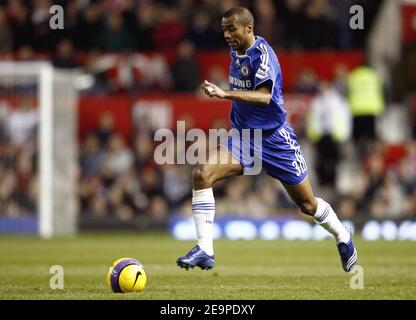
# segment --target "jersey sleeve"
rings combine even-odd
[[[264,84],[269,84],[273,92],[277,73],[276,66],[273,65],[271,57],[267,47],[261,42],[257,48],[260,54],[257,57],[254,62],[255,75],[254,76],[254,89],[256,89],[260,86]]]

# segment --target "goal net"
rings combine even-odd
[[[75,86],[75,75],[71,72],[57,71],[47,62],[0,62],[0,233],[37,233],[45,239],[55,235],[71,234],[76,231],[77,211],[77,93]]]

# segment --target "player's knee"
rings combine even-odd
[[[312,200],[307,199],[309,200],[305,200],[298,204],[298,205],[300,209],[304,214],[312,216],[316,213],[317,207],[317,203],[315,199],[310,199]]]
[[[198,166],[194,168],[192,174],[194,186],[199,187],[208,187],[212,186],[213,182],[213,175],[211,171],[207,165],[198,165]]]

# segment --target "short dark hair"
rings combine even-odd
[[[253,15],[250,11],[250,10],[246,8],[241,6],[237,6],[230,9],[226,11],[223,15],[224,18],[227,18],[237,14],[238,18],[238,22],[239,22],[244,25],[250,24],[250,23],[254,25],[254,19]]]

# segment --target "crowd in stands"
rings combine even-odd
[[[154,158],[154,150],[157,145],[153,138],[155,129],[148,126],[145,119],[137,124],[134,136],[128,142],[114,128],[114,120],[111,113],[103,113],[100,118],[97,128],[85,136],[80,143],[79,158],[79,204],[81,215],[88,217],[115,217],[122,220],[129,221],[139,216],[147,216],[153,219],[167,219],[172,213],[189,214],[191,210],[192,165],[156,165]],[[412,140],[404,146],[392,146],[381,141],[374,141],[363,155],[361,166],[354,172],[352,187],[346,192],[333,194],[332,200],[337,211],[344,218],[408,218],[415,217],[416,207],[416,141]],[[38,182],[36,154],[36,140],[37,112],[28,101],[22,101],[22,105],[12,110],[5,104],[1,104],[0,163],[0,207],[2,216],[22,216],[36,212],[38,192]],[[244,214],[259,217],[283,214],[296,214],[297,210],[279,182],[262,173],[257,176],[241,176],[218,182],[215,187],[217,215]],[[319,185],[318,178],[313,184]],[[310,166],[311,171],[316,169]]]
[[[52,63],[59,68],[73,68],[81,66],[97,77],[92,92],[108,93],[117,92],[122,88],[133,90],[152,89],[195,92],[199,85],[199,70],[195,58],[195,50],[212,50],[225,48],[220,25],[221,14],[238,1],[193,0],[147,1],[111,0],[53,1],[63,6],[65,13],[65,30],[50,30],[49,24],[51,0],[0,0],[0,53],[15,55],[18,60],[31,60],[36,52],[51,54]],[[110,113],[103,113],[97,127],[81,139],[79,151],[79,206],[82,216],[115,217],[127,221],[139,216],[165,219],[174,213],[191,214],[192,165],[156,165],[153,155],[156,145],[153,138],[155,129],[144,119],[135,124],[135,134],[127,140],[114,129],[114,119]],[[317,170],[317,184],[334,190],[332,200],[337,213],[344,218],[364,217],[383,218],[416,217],[416,139],[395,148],[374,137],[358,154],[359,169],[354,173],[352,188],[341,192],[336,190],[336,168],[342,156],[342,146],[349,143],[354,145],[354,116],[346,111],[345,130],[341,139],[337,140],[332,153],[319,147],[318,142],[328,148],[328,137],[339,134],[331,131],[331,126],[318,134],[309,132],[307,138],[315,144],[317,154],[323,157],[311,170]],[[375,14],[379,1],[371,0],[350,1],[328,0],[258,0],[237,2],[251,8],[256,18],[256,30],[279,50],[338,49],[363,48],[366,31],[352,33],[346,26],[349,17],[345,8],[357,3],[368,9],[368,24]],[[0,88],[0,216],[21,216],[36,212],[38,189],[36,134],[39,119],[33,100],[22,97],[16,106],[11,108]],[[217,215],[246,214],[261,217],[277,214],[296,213],[296,209],[279,182],[262,173],[258,176],[238,177],[216,183],[215,190]],[[313,104],[317,106],[336,105],[345,110],[349,108],[347,70],[340,65],[330,82],[322,81],[311,69],[304,69],[292,91],[296,92],[316,96]],[[208,79],[216,83],[227,85],[226,75],[214,66]],[[169,64],[157,54],[148,55],[144,52],[156,52],[175,51],[176,60]],[[105,75],[117,65],[117,76],[110,79]],[[140,72],[142,81],[137,82],[131,71],[135,68]],[[85,53],[83,62],[77,58],[80,52]]]
[[[17,108],[11,108],[6,99],[0,98],[0,212],[0,216],[18,217],[33,214],[37,212],[38,189],[37,150],[37,146],[36,133],[38,121],[38,112],[33,99],[29,96],[23,96]]]
[[[257,0],[253,1],[219,0],[112,0],[60,0],[56,1],[46,0],[0,0],[0,22],[1,28],[0,51],[16,51],[26,45],[37,51],[53,51],[63,39],[69,40],[76,49],[85,51],[94,50],[111,51],[130,50],[137,51],[155,50],[159,51],[175,47],[185,39],[189,39],[197,49],[210,49],[225,48],[221,27],[221,16],[228,9],[237,5],[244,5],[251,9],[255,17],[257,33],[263,35],[271,44],[283,49],[353,48],[362,47],[365,33],[353,32],[349,27],[349,8],[356,4],[361,5],[366,12],[366,23],[371,24],[380,2],[375,0]],[[49,21],[51,17],[50,9],[51,5],[61,5],[64,10],[64,29],[55,30],[50,28]]]
[[[110,129],[111,115],[104,114],[99,126],[84,139],[80,152],[80,162],[82,175],[80,187],[82,210],[84,214],[103,216],[111,215],[126,219],[139,215],[147,215],[157,219],[163,219],[174,213],[191,214],[192,174],[192,165],[157,165],[154,160],[154,150],[157,145],[153,139],[154,129],[144,125],[138,128],[131,144],[132,148],[127,148],[128,142],[123,140],[120,135]],[[406,145],[393,147],[381,141],[376,141],[368,148],[361,161],[362,165],[354,174],[352,187],[345,193],[338,192],[332,195],[332,200],[339,214],[345,219],[358,218],[408,218],[415,217],[416,209],[416,140]],[[242,176],[220,181],[215,185],[216,211],[218,215],[240,214],[261,217],[283,214],[297,214],[296,208],[279,182],[262,173],[257,176]],[[315,186],[320,184],[314,180]],[[330,184],[331,189],[336,186]]]
[[[108,93],[126,90],[130,91],[149,90],[195,91],[198,83],[200,72],[195,62],[195,50],[227,50],[221,28],[221,16],[228,9],[238,4],[248,6],[256,17],[256,33],[266,38],[271,45],[280,51],[363,48],[375,14],[379,5],[379,0],[258,0],[254,1],[218,0],[152,0],[63,0],[59,1],[43,0],[28,1],[22,0],[0,0],[0,56],[21,60],[31,60],[42,54],[41,58],[48,57],[57,68],[79,68],[95,76],[95,83],[88,93]],[[355,4],[361,5],[366,12],[367,29],[354,31],[349,28],[349,7]],[[55,4],[61,5],[64,10],[64,29],[51,29],[50,24],[51,14],[48,9]],[[174,57],[167,61],[161,55]],[[189,75],[184,79],[183,74]]]

